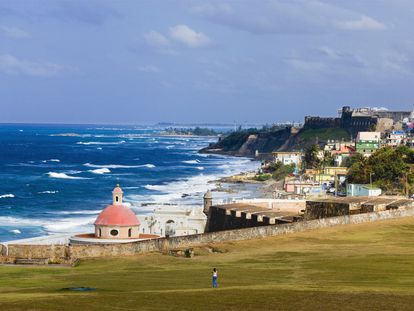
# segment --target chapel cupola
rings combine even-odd
[[[118,183],[117,185],[113,190],[112,195],[113,193],[113,205],[122,205],[123,196],[123,192]]]

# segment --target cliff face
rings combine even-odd
[[[256,150],[257,150],[261,153],[269,153],[279,149],[284,146],[291,136],[290,128],[272,131],[252,130],[248,130],[231,133],[231,134],[220,141],[199,151],[202,153],[211,153],[224,154],[238,156],[254,157]]]
[[[275,130],[256,130],[256,129],[234,132],[224,138],[218,142],[199,151],[202,153],[212,153],[236,156],[254,157],[256,150],[263,154],[268,154],[274,151],[299,151],[307,148],[314,144],[324,145],[329,140],[350,140],[350,135],[346,130],[339,128],[303,129],[298,131],[290,128]]]

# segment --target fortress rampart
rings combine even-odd
[[[410,118],[412,114],[411,111],[399,111],[377,110],[370,108],[358,108],[352,109],[348,106],[344,106],[340,111],[340,117],[329,117],[307,116],[305,118],[304,128],[318,129],[323,128],[342,128],[348,131],[353,137],[360,131],[367,131],[374,127],[383,119],[391,120],[391,122],[396,123],[401,121],[406,118]]]
[[[123,244],[89,245],[17,245],[9,244],[6,248],[5,244],[0,246],[1,253],[0,262],[7,263],[14,263],[18,259],[45,259],[46,262],[59,263],[71,262],[77,259],[99,257],[122,256],[135,255],[140,253],[153,252],[166,252],[173,249],[200,246],[219,242],[236,241],[261,238],[318,229],[331,227],[348,224],[354,224],[406,217],[410,217],[414,216],[414,208],[391,210],[353,215],[342,216],[276,225],[271,225],[234,230],[230,230],[193,235],[177,237],[155,239]]]

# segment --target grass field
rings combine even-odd
[[[158,254],[148,254],[125,258],[91,260],[83,261],[77,268],[37,267],[22,267],[0,266],[0,310],[205,310],[414,310],[414,218],[405,219],[339,227],[285,236],[256,240],[220,244],[214,245],[224,253],[210,253],[202,248],[195,250],[197,255],[190,259]],[[211,270],[215,266],[219,272],[219,289],[210,288]],[[96,287],[97,291],[85,292],[69,292],[61,289],[75,286]]]
[[[319,140],[326,141],[332,139],[339,140],[343,139],[345,140],[349,140],[350,136],[348,132],[344,129],[340,128],[327,128],[313,129],[307,128],[307,129],[300,130],[302,131],[298,134],[300,140],[313,140],[317,137]]]

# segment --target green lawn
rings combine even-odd
[[[344,129],[340,128],[322,128],[318,129],[303,129],[298,135],[300,140],[314,140],[317,136],[319,140],[323,141],[332,140],[330,139],[339,140],[343,139],[345,140],[349,140],[350,136],[348,132]]]
[[[0,266],[0,310],[242,310],[414,310],[414,218],[406,219],[340,227],[285,236],[241,242],[226,243],[214,245],[224,253],[210,253],[202,248],[196,250],[196,257],[191,259],[180,258],[159,254],[148,254],[125,258],[90,260],[84,261],[76,268],[45,267],[41,268]],[[68,292],[60,289],[73,286],[97,287],[97,292]],[[219,289],[211,289],[210,276],[212,267],[217,267],[219,272]]]

